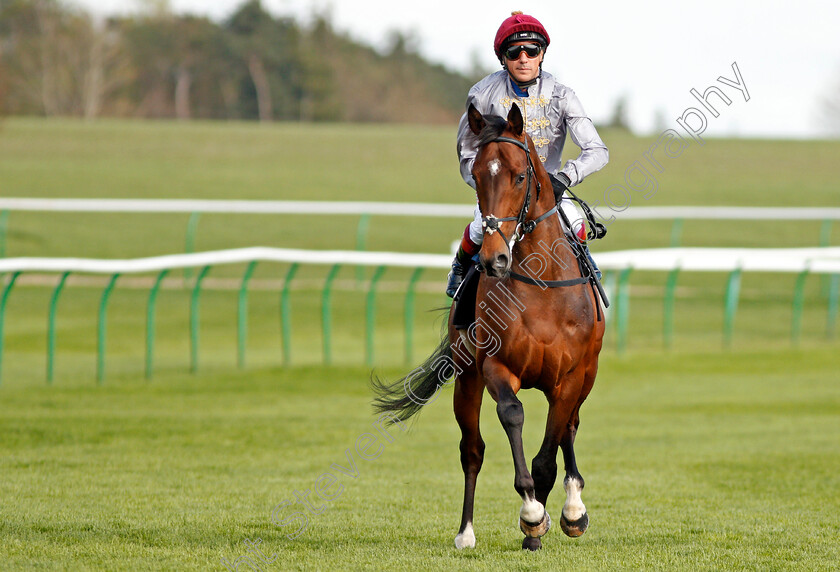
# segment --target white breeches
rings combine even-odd
[[[584,224],[584,216],[577,203],[564,195],[560,205],[573,227],[572,231],[577,235]],[[469,226],[469,236],[471,241],[477,245],[481,245],[483,241],[484,231],[482,221],[483,216],[477,203],[474,212],[474,219]],[[561,220],[561,225],[566,226],[562,223],[562,219],[558,212],[558,216]]]

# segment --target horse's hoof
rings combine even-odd
[[[526,522],[520,517],[520,530],[529,538],[533,538],[538,539],[544,535],[549,531],[551,524],[551,520],[547,511],[544,511],[543,519],[540,522],[535,524]]]
[[[539,538],[527,537],[523,539],[522,548],[523,550],[536,551],[541,549],[541,541]]]
[[[561,514],[561,521],[560,525],[562,530],[567,536],[575,538],[581,536],[587,530],[589,523],[588,513],[584,513],[582,517],[574,521],[570,521],[566,519],[565,514]]]

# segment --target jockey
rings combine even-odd
[[[608,161],[608,151],[573,90],[561,84],[541,67],[550,38],[542,24],[534,17],[514,11],[511,16],[503,21],[495,36],[494,49],[503,69],[487,76],[472,87],[468,93],[466,108],[473,104],[482,115],[492,114],[506,117],[512,105],[518,105],[525,120],[525,129],[534,142],[540,160],[550,176],[556,199],[574,228],[570,229],[585,246],[586,226],[579,211],[565,192],[569,187],[577,185],[587,176],[601,169]],[[453,298],[483,240],[482,214],[476,205],[474,220],[466,227],[448,279],[446,294]],[[457,138],[457,149],[460,161],[460,170],[465,182],[475,189],[475,184],[471,172],[478,149],[477,137],[470,131],[466,113],[461,117]],[[580,155],[561,166],[561,157],[567,132],[581,151]]]

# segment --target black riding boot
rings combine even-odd
[[[472,262],[472,258],[463,248],[459,248],[451,266],[451,270],[448,276],[448,281],[446,289],[446,295],[453,299]]]

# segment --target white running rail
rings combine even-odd
[[[390,202],[218,200],[142,199],[82,199],[0,198],[0,210],[21,211],[129,213],[195,213],[285,214],[378,215],[460,218],[472,217],[475,204],[398,203]],[[656,207],[632,206],[619,213],[599,206],[600,215],[614,216],[618,219],[675,219],[792,220],[840,220],[840,208],[824,207],[766,207],[668,206]]]
[[[258,261],[323,265],[378,266],[420,268],[449,268],[452,260],[450,255],[383,252],[284,249],[265,247],[252,247],[188,254],[179,254],[133,259],[39,258],[12,258],[0,259],[0,272],[74,272],[104,274],[123,274],[152,272],[161,270]],[[742,271],[836,273],[840,272],[840,247],[822,247],[779,249],[728,248],[694,248],[683,247],[600,252],[594,254],[600,268],[605,271],[626,269],[659,271],[675,269],[690,271]]]

